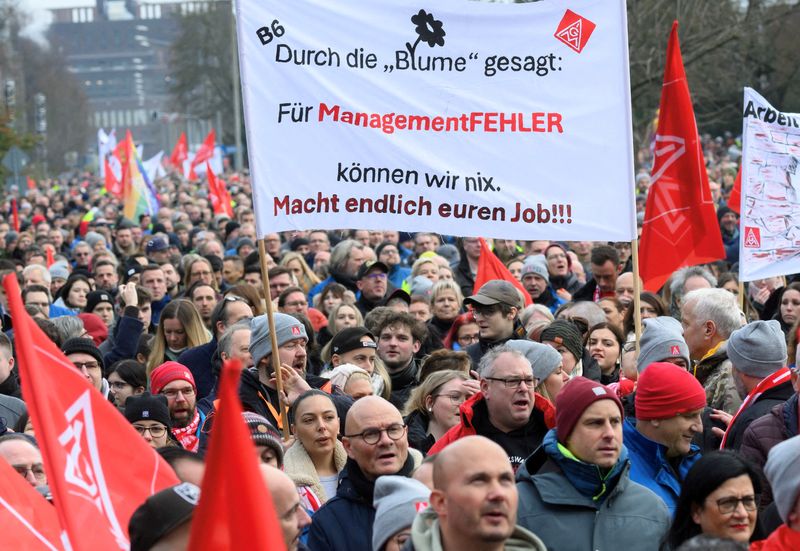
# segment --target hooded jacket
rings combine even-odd
[[[404,551],[444,551],[439,526],[438,516],[432,508],[427,508],[416,516],[412,525],[410,545],[408,544],[404,547]],[[525,550],[544,551],[548,550],[544,544],[536,535],[517,525],[512,534],[504,543],[504,549],[508,551],[521,551]]]
[[[670,515],[674,515],[681,489],[682,482],[690,469],[701,456],[699,446],[691,444],[689,453],[680,460],[677,471],[672,466],[666,455],[667,447],[642,435],[629,420],[624,420],[623,425],[623,431],[624,443],[628,450],[628,456],[631,465],[630,474],[631,480],[640,484],[651,490],[663,500],[670,512]]]
[[[326,494],[312,460],[303,445],[298,439],[293,444],[284,454],[284,471],[297,486],[309,486],[323,504],[332,497]],[[347,455],[342,443],[336,438],[334,452],[334,463],[337,471],[341,472],[345,467],[347,460]]]
[[[460,406],[460,414],[461,422],[453,427],[446,433],[430,448],[428,455],[433,455],[445,448],[448,444],[466,436],[479,434],[486,437],[500,445],[506,451],[515,470],[540,444],[548,430],[555,426],[555,408],[547,399],[535,392],[534,405],[528,424],[524,427],[508,433],[504,433],[492,425],[489,420],[487,404],[481,391],[471,397]]]
[[[651,491],[629,479],[630,466],[624,445],[617,463],[605,476],[597,466],[579,460],[557,441],[555,430],[551,430],[538,450],[526,460],[517,473],[517,486],[519,494],[518,521],[521,526],[535,531],[550,551],[614,550],[619,549],[630,551],[658,550],[661,539],[669,528],[670,516],[664,503]]]
[[[732,415],[736,413],[742,401],[735,387],[732,375],[732,365],[727,355],[727,341],[723,341],[713,353],[697,362],[694,371],[695,376],[704,388],[706,392],[707,405],[712,408],[722,410]]]

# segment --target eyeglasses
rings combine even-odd
[[[360,433],[351,435],[344,435],[349,438],[361,438],[366,444],[373,445],[377,444],[380,441],[382,433],[386,432],[387,435],[391,440],[396,441],[402,438],[405,434],[406,426],[403,424],[392,424],[383,429],[370,428]]]
[[[534,379],[533,376],[521,378],[517,377],[509,378],[505,378],[485,377],[486,380],[496,381],[504,383],[506,388],[513,389],[520,387],[521,383],[525,383],[529,387],[533,386]]]
[[[84,368],[89,369],[94,369],[99,368],[99,363],[96,361],[91,361],[87,362],[73,362],[74,366],[79,370]]]
[[[35,464],[30,466],[24,465],[13,465],[14,470],[22,476],[27,478],[29,472],[33,474],[35,479],[39,481],[44,480],[46,476],[45,472],[41,464]]]
[[[561,253],[555,253],[557,254],[552,254],[548,256],[547,255],[547,260],[556,259],[566,259],[567,257],[565,254]]]
[[[738,508],[738,504],[741,503],[746,511],[753,511],[757,510],[756,495],[747,495],[740,498],[734,497],[730,497],[718,499],[716,502],[718,509],[721,514],[731,514]]]
[[[144,435],[145,432],[149,432],[153,438],[159,438],[163,436],[166,432],[166,427],[162,426],[143,426],[134,424],[133,426],[140,435]]]
[[[371,273],[366,276],[366,278],[376,280],[386,280],[387,278],[387,274],[380,272],[376,273]]]
[[[161,393],[169,399],[173,399],[177,398],[178,394],[181,394],[185,397],[191,397],[196,393],[193,387],[188,387],[183,389],[175,389],[163,390]]]
[[[434,398],[441,397],[448,397],[452,405],[459,405],[464,402],[467,398],[466,394],[456,393],[440,394],[434,394],[433,396]]]
[[[499,306],[495,305],[486,306],[482,305],[473,305],[473,312],[475,316],[479,315],[483,317],[487,317],[494,314],[500,310]]]

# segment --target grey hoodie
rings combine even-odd
[[[403,548],[417,551],[444,551],[439,527],[438,516],[432,508],[427,508],[416,516],[412,526],[411,542],[412,546]],[[517,525],[511,536],[505,543],[504,549],[511,551],[533,550],[538,551],[547,551],[546,547],[540,539],[529,531]]]

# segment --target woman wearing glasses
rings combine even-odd
[[[758,496],[761,489],[760,476],[751,464],[735,452],[724,450],[711,452],[705,455],[692,466],[683,483],[673,522],[662,545],[663,550],[675,550],[685,541],[699,534],[737,541],[745,544],[749,542],[756,528]]]
[[[141,394],[128,397],[125,403],[124,414],[127,420],[132,424],[134,428],[150,446],[157,449],[166,446],[180,446],[172,435],[170,417],[167,399],[164,395],[151,395],[148,391]]]
[[[426,455],[436,441],[440,438],[452,427],[459,423],[459,407],[468,398],[475,393],[474,389],[463,384],[469,379],[461,372],[453,370],[445,370],[432,373],[426,377],[423,381],[412,393],[404,408],[405,422],[408,427],[408,445]]]

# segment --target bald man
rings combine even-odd
[[[269,489],[283,534],[285,544],[287,551],[296,551],[300,545],[299,538],[303,529],[311,523],[311,519],[302,505],[295,485],[287,475],[274,467],[264,464],[260,464],[261,473]]]
[[[421,550],[426,549],[495,551],[507,548],[519,549],[546,550],[544,544],[532,533],[516,525],[518,498],[513,469],[506,453],[499,445],[482,436],[468,436],[451,444],[436,456],[433,465],[433,490],[430,497],[430,508],[418,515],[412,526],[412,549]]]
[[[408,447],[407,430],[400,413],[391,403],[377,396],[367,396],[355,402],[348,412],[345,425],[345,435],[342,442],[348,455],[348,461],[340,476],[339,487],[336,496],[331,499],[315,514],[309,534],[308,545],[312,551],[371,551],[372,529],[375,513],[372,503],[375,482],[380,476],[389,475],[410,476],[422,458],[420,453]]]
[[[634,297],[634,277],[632,272],[624,272],[618,276],[615,286],[615,296],[626,307],[633,303]]]

